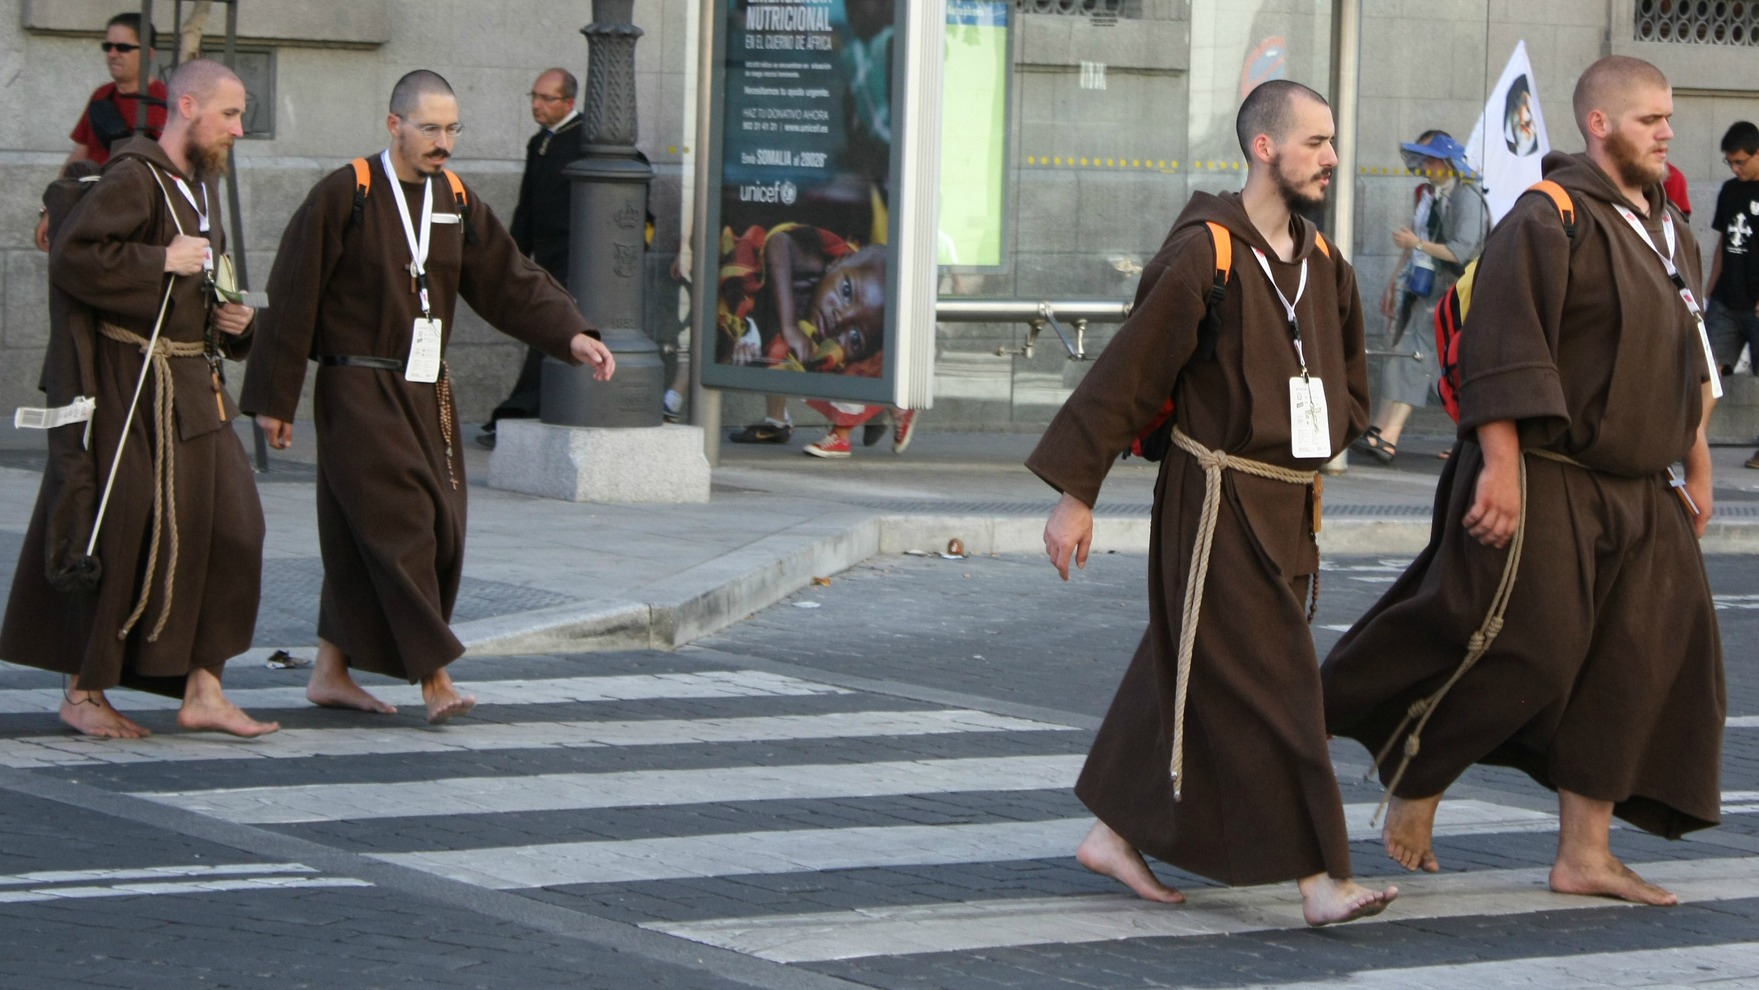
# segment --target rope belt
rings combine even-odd
[[[1205,473],[1205,489],[1200,523],[1185,588],[1177,663],[1175,706],[1170,773],[1174,786],[1174,801],[1181,799],[1185,711],[1195,639],[1221,498],[1222,471],[1229,470],[1291,484],[1314,487],[1319,481],[1317,473],[1281,467],[1208,449],[1175,427],[1172,434],[1174,444],[1194,457]],[[1317,594],[1317,578],[1315,574],[1315,599]],[[1316,499],[1315,514],[1317,523],[1318,508]]]
[[[1499,583],[1483,622],[1469,639],[1467,652],[1459,667],[1434,693],[1411,704],[1404,717],[1375,758],[1364,779],[1372,779],[1402,733],[1415,721],[1404,743],[1402,758],[1377,807],[1370,824],[1376,825],[1411,762],[1420,750],[1420,736],[1437,705],[1487,651],[1501,630],[1507,606],[1512,595],[1523,547],[1528,508],[1526,463],[1524,456],[1519,463],[1520,507],[1517,521]],[[1545,450],[1533,449],[1523,453],[1582,468],[1586,466],[1568,456]]]
[[[175,506],[175,444],[171,439],[175,431],[174,406],[175,391],[170,362],[172,358],[206,358],[204,343],[172,341],[161,337],[151,346],[148,339],[120,326],[100,321],[99,330],[105,338],[136,348],[147,357],[154,371],[153,421],[154,425],[153,459],[153,511],[151,537],[146,571],[139,598],[117,634],[117,639],[125,639],[144,614],[150,595],[164,532],[169,531],[163,583],[164,594],[160,613],[146,641],[156,642],[168,619],[172,605],[179,543]]]

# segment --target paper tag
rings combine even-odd
[[[432,223],[439,224],[456,224],[460,222],[460,216],[455,213],[434,213],[431,218]]]
[[[417,318],[413,323],[412,345],[405,369],[406,381],[421,383],[435,383],[440,373],[442,344],[441,321],[432,319]]]
[[[1305,379],[1297,376],[1290,379],[1291,424],[1292,453],[1295,458],[1331,458],[1332,450],[1329,435],[1329,422],[1322,380],[1316,377]]]
[[[95,398],[81,396],[66,406],[54,408],[21,407],[16,410],[14,425],[16,429],[53,429],[67,424],[91,421],[96,405]]]

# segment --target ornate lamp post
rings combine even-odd
[[[590,46],[581,138],[586,154],[563,170],[573,184],[569,285],[583,314],[599,327],[618,364],[612,382],[593,382],[589,368],[574,368],[552,359],[545,361],[542,383],[542,422],[557,425],[603,427],[647,427],[660,425],[664,370],[659,350],[642,326],[646,201],[653,170],[635,147],[637,120],[634,50],[642,31],[631,23],[633,0],[593,0],[593,22],[581,30]]]

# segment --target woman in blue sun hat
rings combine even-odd
[[[1477,174],[1467,162],[1464,146],[1444,131],[1431,130],[1400,146],[1406,166],[1427,180],[1416,189],[1416,203],[1411,223],[1394,231],[1391,237],[1402,253],[1381,300],[1381,312],[1389,320],[1390,351],[1400,352],[1386,357],[1372,423],[1352,448],[1386,465],[1394,461],[1400,436],[1413,408],[1427,404],[1435,392],[1439,366],[1430,331],[1436,303],[1482,249],[1489,227],[1488,212]]]

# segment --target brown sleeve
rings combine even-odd
[[[1370,403],[1363,309],[1353,267],[1340,259],[1337,291],[1343,349],[1346,362],[1347,388],[1350,401],[1348,435],[1343,442],[1344,449],[1365,430],[1368,422]]]
[[[1460,431],[1464,436],[1486,422],[1511,420],[1523,423],[1522,434],[1546,442],[1567,430],[1571,419],[1556,364],[1557,344],[1570,282],[1571,243],[1553,202],[1542,194],[1523,195],[1491,236],[1479,263],[1470,308],[1460,339]]]
[[[267,285],[271,306],[258,314],[251,357],[247,367],[239,405],[248,414],[262,414],[292,422],[297,408],[326,287],[342,255],[344,231],[352,216],[353,171],[345,167],[317,184],[285,227]]]
[[[1092,367],[1052,421],[1025,464],[1051,487],[1093,505],[1109,468],[1162,408],[1179,374],[1196,349],[1214,262],[1214,251],[1205,228],[1200,225],[1169,241],[1166,250],[1143,271],[1132,313],[1097,358]]]
[[[155,319],[164,290],[166,245],[157,243],[156,215],[162,192],[147,170],[149,166],[137,159],[126,157],[112,165],[72,212],[53,245],[50,256],[51,281],[73,297],[99,311],[150,322]]]
[[[583,316],[569,293],[547,272],[523,254],[491,209],[470,191],[469,221],[476,235],[475,244],[466,239],[461,267],[460,294],[491,326],[549,355],[571,364],[580,363],[572,356],[571,341],[580,332],[598,338],[598,330]]]

